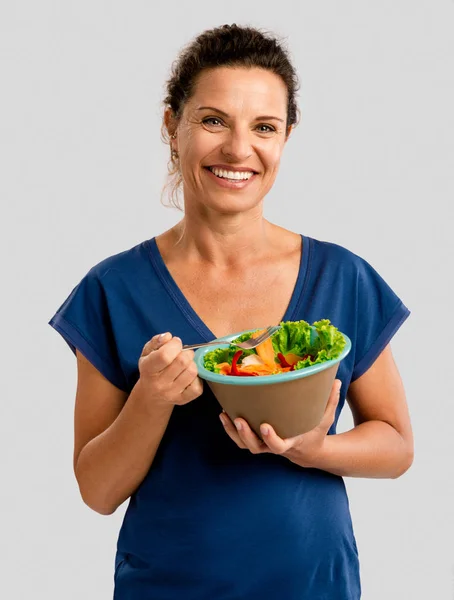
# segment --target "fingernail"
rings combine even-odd
[[[226,423],[224,418],[222,414],[219,415],[220,420],[224,427],[226,426]]]
[[[158,342],[161,342],[164,338],[169,332],[165,332],[165,333],[160,334],[158,338]]]
[[[182,343],[182,342],[181,338],[177,337],[175,337],[173,338],[177,340],[181,343]]]
[[[241,422],[237,421],[234,421],[236,427],[239,432],[242,428],[242,426]]]
[[[263,426],[261,427],[261,431],[264,435],[268,435],[269,433],[269,428],[267,426]]]

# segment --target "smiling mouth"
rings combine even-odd
[[[258,174],[255,170],[244,171],[228,170],[215,167],[205,166],[207,167],[203,167],[208,170],[216,176],[217,178],[227,180],[225,181],[238,182],[247,181],[253,177],[253,176]]]

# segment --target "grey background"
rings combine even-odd
[[[302,82],[300,97],[302,120],[285,150],[278,178],[264,205],[265,217],[296,232],[342,244],[370,261],[413,312],[391,343],[405,385],[415,434],[416,452],[414,466],[399,480],[346,479],[360,556],[364,600],[454,599],[452,456],[452,305],[454,117],[454,3],[450,0],[280,2],[229,2],[229,6],[198,0],[189,4],[103,1],[55,2],[2,2],[0,9],[1,94],[0,98],[2,311],[1,487],[1,598],[108,600],[112,596],[115,543],[127,503],[107,518],[83,505],[72,470],[73,426],[76,362],[63,340],[46,323],[91,265],[163,231],[180,219],[180,212],[162,207],[158,199],[165,179],[168,150],[160,141],[161,103],[164,82],[179,49],[205,28],[233,22],[267,28],[286,38]],[[346,406],[338,430],[350,429],[353,422]]]

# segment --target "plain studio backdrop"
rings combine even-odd
[[[72,467],[76,361],[63,339],[46,323],[86,272],[103,258],[129,248],[173,226],[183,215],[160,204],[160,193],[165,180],[168,149],[159,139],[165,80],[180,48],[204,29],[232,22],[268,29],[285,38],[302,82],[299,98],[303,118],[286,147],[276,183],[264,201],[264,217],[297,233],[342,244],[372,264],[413,312],[391,343],[406,389],[415,437],[415,459],[412,468],[398,480],[345,478],[360,556],[364,600],[454,599],[452,426],[453,412],[452,360],[454,149],[454,2],[450,0],[279,2],[182,3],[90,1],[64,2],[30,0],[0,5],[0,59],[2,323],[1,480],[1,559],[0,596],[6,600],[106,600],[112,597],[115,545],[127,502],[108,518],[91,511],[81,500]],[[347,404],[340,419],[339,432],[353,427]]]

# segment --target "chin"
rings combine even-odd
[[[220,195],[216,198],[210,197],[205,204],[210,207],[215,208],[224,213],[230,212],[235,213],[242,212],[256,208],[261,204],[262,200],[256,197],[252,198],[245,196],[241,196],[227,193]]]

